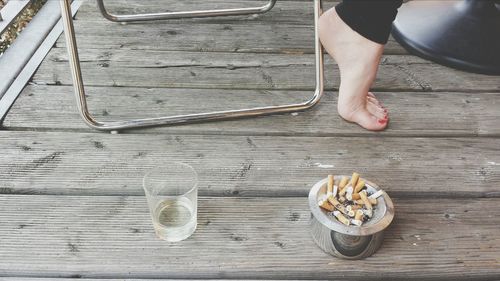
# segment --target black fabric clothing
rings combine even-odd
[[[344,0],[335,7],[337,13],[343,21],[355,31],[366,38],[380,44],[386,44],[392,27],[392,23],[397,15],[397,10],[402,4],[402,0]]]

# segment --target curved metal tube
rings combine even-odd
[[[263,6],[247,8],[221,9],[193,11],[172,12],[152,13],[139,14],[117,15],[112,14],[108,12],[104,4],[104,0],[97,0],[98,7],[103,17],[111,21],[116,22],[146,21],[152,20],[173,19],[203,17],[230,16],[253,14],[264,13],[272,9],[277,0],[269,0],[269,2]]]
[[[62,16],[71,70],[78,107],[79,113],[86,124],[90,127],[98,130],[109,131],[115,131],[136,128],[166,125],[182,124],[248,117],[252,117],[280,113],[287,113],[305,110],[311,108],[318,103],[323,94],[324,87],[323,70],[323,55],[318,32],[318,20],[321,13],[321,0],[314,0],[315,51],[316,77],[316,86],[313,97],[302,103],[291,104],[278,106],[257,107],[246,109],[220,111],[192,114],[160,117],[130,120],[124,121],[102,122],[96,121],[89,111],[87,106],[85,93],[77,47],[71,11],[70,0],[61,0]]]

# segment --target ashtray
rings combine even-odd
[[[340,222],[333,217],[325,210],[318,205],[318,200],[327,193],[328,178],[325,178],[314,185],[310,191],[309,196],[309,204],[311,212],[310,227],[311,233],[316,244],[324,251],[334,256],[345,259],[362,259],[372,255],[379,249],[383,242],[384,230],[389,226],[393,219],[394,215],[394,207],[392,201],[386,192],[382,192],[382,196],[378,197],[379,202],[374,210],[371,219],[360,226],[352,225],[346,225]],[[366,191],[371,194],[375,193],[381,189],[375,184],[363,178],[361,178],[365,183]],[[342,177],[351,177],[345,176],[335,176],[334,181],[339,182]]]

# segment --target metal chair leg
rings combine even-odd
[[[160,117],[120,121],[104,122],[96,121],[89,111],[87,105],[86,98],[80,64],[71,12],[70,0],[61,0],[62,17],[71,70],[79,113],[86,124],[90,127],[98,130],[109,131],[117,131],[127,129],[156,126],[193,123],[246,117],[252,117],[280,113],[287,113],[305,110],[311,108],[318,103],[323,94],[324,87],[323,82],[323,55],[318,33],[318,20],[321,13],[321,0],[314,0],[315,53],[315,61],[316,87],[313,96],[308,100],[302,103],[289,104],[277,106],[257,107],[244,109],[209,112],[193,114]]]
[[[262,6],[246,8],[224,9],[205,10],[195,11],[168,12],[156,13],[139,14],[119,15],[115,15],[108,12],[104,4],[104,0],[97,0],[98,7],[103,17],[111,21],[116,22],[145,21],[153,20],[170,19],[190,18],[201,17],[231,16],[253,14],[264,13],[272,9],[277,0],[271,0],[266,4]]]

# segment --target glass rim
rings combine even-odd
[[[146,180],[152,173],[162,169],[168,168],[168,166],[166,165],[176,164],[184,167],[187,168],[193,172],[194,176],[194,183],[192,187],[185,192],[181,194],[177,195],[169,195],[169,197],[182,197],[186,195],[187,194],[189,194],[198,188],[199,180],[197,171],[190,165],[186,163],[178,161],[174,161],[167,164],[163,164],[159,166],[149,169],[143,177],[142,182],[143,188],[145,192],[146,192],[148,196],[152,196],[148,189],[146,189]]]

